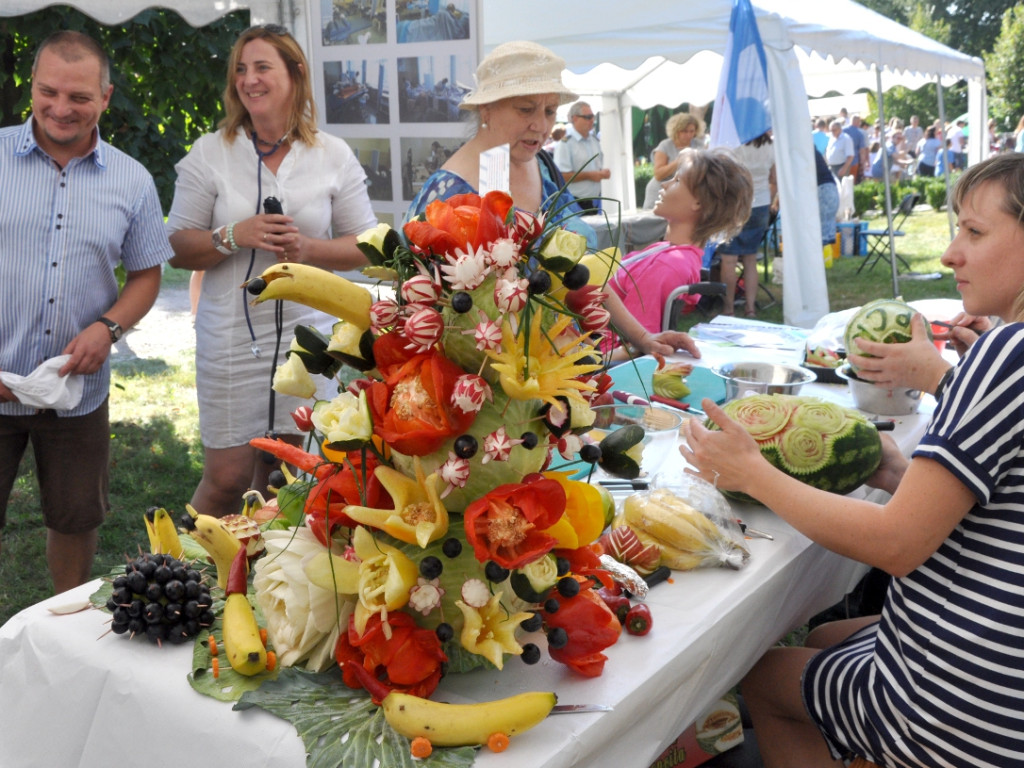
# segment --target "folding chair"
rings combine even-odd
[[[890,243],[894,237],[901,237],[905,234],[900,228],[921,197],[918,192],[910,192],[905,195],[894,213],[892,233],[887,229],[873,229],[861,230],[860,236],[868,238],[868,252],[865,259],[857,269],[858,275],[867,265],[871,270],[881,258],[889,262]],[[908,271],[912,268],[900,255],[896,254],[899,263]]]
[[[675,330],[680,317],[684,314],[688,305],[680,300],[683,296],[697,294],[701,295],[701,300],[691,311],[699,311],[707,318],[719,311],[726,288],[725,284],[705,279],[697,283],[679,286],[672,291],[666,300],[663,310],[662,321],[662,331]],[[702,270],[702,278],[708,278],[708,270]]]

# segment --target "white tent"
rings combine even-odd
[[[940,78],[945,86],[965,78],[969,83],[970,162],[979,161],[986,114],[983,63],[916,33],[849,0],[752,0],[767,57],[778,165],[785,251],[789,267],[784,285],[784,317],[792,325],[810,326],[829,309],[817,221],[817,201],[806,95],[820,95],[832,89],[844,93],[903,84],[915,87]],[[660,0],[624,4],[619,0],[562,0],[480,0],[483,52],[512,39],[529,39],[548,46],[566,59],[572,86],[593,100],[602,113],[602,141],[607,165],[614,170],[607,192],[629,208],[634,202],[630,107],[712,101],[727,37],[732,0],[704,0],[700,3]],[[313,40],[313,0],[105,0],[2,0],[0,16],[20,15],[62,1],[106,23],[125,20],[153,5],[171,6],[193,25],[203,25],[238,8],[250,8],[253,22],[280,22]]]
[[[784,316],[788,323],[808,327],[829,310],[818,224],[816,187],[807,96],[836,91],[848,94],[862,88],[875,89],[880,78],[882,90],[900,84],[916,87],[940,79],[947,86],[964,78],[969,81],[970,162],[980,160],[985,116],[983,63],[931,40],[849,0],[752,0],[767,58],[787,269],[784,285]],[[567,59],[567,82],[602,113],[602,145],[607,166],[613,169],[605,194],[633,206],[631,107],[711,102],[715,96],[733,0],[705,0],[700,3],[682,3],[677,0],[648,0],[625,7],[619,0],[590,0],[585,4],[529,0],[508,3],[485,0],[483,6],[484,52],[508,40],[529,39],[545,45]]]

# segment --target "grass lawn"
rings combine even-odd
[[[114,364],[110,402],[111,418],[111,513],[102,529],[93,575],[106,574],[112,565],[148,546],[143,519],[144,510],[153,505],[164,506],[176,516],[182,513],[201,475],[202,453],[199,445],[192,355],[186,353],[162,359],[127,361]],[[51,591],[44,554],[45,532],[38,513],[38,497],[33,460],[29,451],[11,497],[0,555],[0,624],[24,607],[48,597]],[[906,221],[904,237],[898,239],[899,250],[917,273],[942,272],[941,279],[929,281],[900,281],[903,299],[958,298],[949,272],[938,261],[950,238],[946,213],[920,208]],[[836,311],[891,295],[891,274],[885,262],[856,276],[860,257],[841,258],[827,273],[831,310]],[[190,273],[168,268],[164,280],[165,285],[185,287]],[[761,319],[782,322],[782,306],[778,304],[761,312]],[[684,318],[685,328],[701,320],[695,313]],[[775,286],[777,296],[781,298],[781,286]],[[884,218],[874,224],[884,226]]]

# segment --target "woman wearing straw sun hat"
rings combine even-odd
[[[461,194],[476,193],[480,190],[480,157],[487,150],[507,144],[509,148],[508,190],[516,208],[538,214],[542,208],[553,211],[551,220],[586,237],[591,248],[596,245],[596,235],[580,218],[581,210],[539,154],[555,123],[557,107],[577,100],[577,95],[564,86],[561,77],[566,62],[543,46],[527,41],[513,41],[498,46],[480,62],[476,72],[477,88],[463,99],[459,107],[476,113],[476,129],[472,137],[428,178],[410,206],[405,219],[411,220],[423,213],[429,203]],[[669,355],[681,348],[698,357],[697,347],[687,334],[672,331],[652,335],[634,318],[616,296],[610,295],[604,303],[619,334],[643,353]]]

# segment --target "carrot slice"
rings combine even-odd
[[[500,732],[496,732],[488,736],[487,745],[490,750],[497,753],[502,752],[509,747],[510,740],[507,734]]]
[[[432,752],[432,744],[426,737],[418,736],[411,741],[411,755],[415,758],[424,759],[430,756]]]

